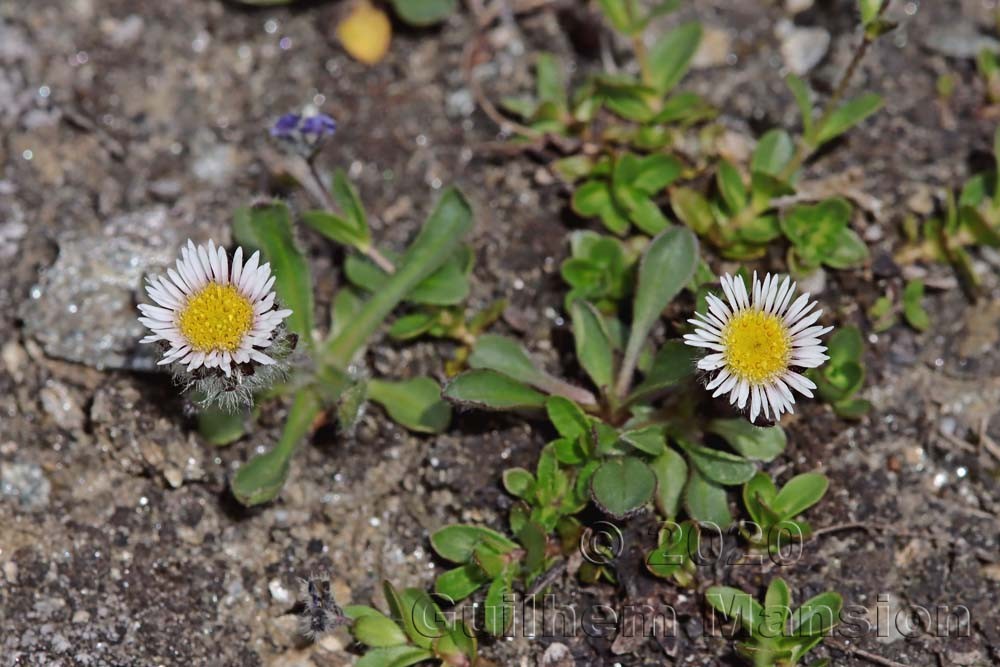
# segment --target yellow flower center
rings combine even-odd
[[[786,369],[792,348],[790,335],[782,319],[774,315],[757,310],[745,310],[733,315],[722,331],[722,339],[724,359],[730,372],[740,379],[745,380],[751,384],[756,384],[775,378]]]
[[[220,351],[235,351],[251,328],[253,323],[253,307],[249,300],[240,294],[234,286],[211,283],[190,297],[180,314],[178,322],[181,333],[194,348],[201,352]]]

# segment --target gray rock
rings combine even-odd
[[[829,48],[831,39],[830,33],[825,28],[811,27],[799,27],[786,20],[779,22],[775,32],[781,40],[780,50],[786,66],[795,74],[801,76],[806,74],[823,60]]]
[[[697,69],[704,69],[726,65],[732,50],[732,36],[729,30],[711,26],[705,26],[700,44],[692,59],[692,68]]]
[[[5,498],[27,509],[44,509],[49,503],[51,485],[40,466],[32,463],[12,462],[8,463],[0,463],[0,496]]]
[[[39,399],[44,409],[53,419],[60,428],[72,431],[82,429],[84,425],[85,416],[74,395],[66,385],[51,379],[39,393]]]
[[[168,224],[167,209],[159,207],[117,217],[108,222],[100,236],[82,236],[70,231],[58,239],[59,254],[55,263],[44,272],[41,281],[21,308],[26,332],[39,340],[47,355],[103,369],[152,369],[155,364],[154,350],[149,346],[139,346],[138,341],[144,334],[135,305],[145,274],[158,273],[174,261],[183,235],[177,224]]]
[[[967,59],[975,58],[983,48],[996,52],[1000,50],[1000,42],[996,39],[980,33],[973,24],[966,22],[938,24],[930,30],[924,40],[924,45],[931,50],[949,57]]]

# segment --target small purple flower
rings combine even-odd
[[[307,159],[312,159],[318,151],[326,139],[334,134],[336,130],[336,123],[332,117],[326,114],[317,112],[306,115],[295,113],[287,113],[278,118],[270,129],[271,136],[276,139],[288,150]]]
[[[325,114],[321,113],[304,118],[299,126],[300,131],[305,135],[313,135],[317,137],[323,137],[332,135],[336,131],[337,125],[333,118]]]
[[[302,118],[300,114],[292,113],[287,113],[278,118],[271,128],[270,133],[272,137],[285,138],[290,138],[300,125]]]

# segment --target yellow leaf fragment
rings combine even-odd
[[[336,33],[345,50],[355,59],[365,64],[372,65],[380,61],[385,55],[389,47],[391,36],[391,25],[385,12],[365,1],[357,4],[351,11],[337,26]]]

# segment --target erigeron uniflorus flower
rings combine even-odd
[[[698,362],[698,368],[715,374],[705,386],[715,397],[728,393],[730,402],[742,411],[749,405],[749,420],[754,423],[759,415],[777,421],[784,412],[792,412],[795,401],[792,389],[810,398],[817,385],[794,369],[816,368],[829,358],[820,337],[833,329],[815,324],[823,311],[814,309],[817,301],[810,301],[808,292],[792,301],[797,286],[787,277],[782,281],[779,275],[766,274],[761,282],[754,272],[750,293],[742,278],[724,275],[720,279],[727,302],[708,294],[708,313],[696,313],[696,319],[689,320],[695,327],[694,333],[683,336],[688,345],[709,350]]]
[[[237,248],[230,264],[227,252],[212,241],[196,247],[190,239],[173,269],[168,269],[166,277],[147,278],[146,292],[156,305],[140,304],[140,322],[153,332],[139,342],[146,343],[160,342],[166,350],[157,365],[173,365],[180,378],[200,390],[209,402],[221,397],[229,404],[248,402],[252,392],[265,386],[283,371],[280,363],[290,350],[283,322],[293,311],[276,307],[275,280],[268,263],[260,265],[260,255],[257,251],[244,263],[242,248]]]

